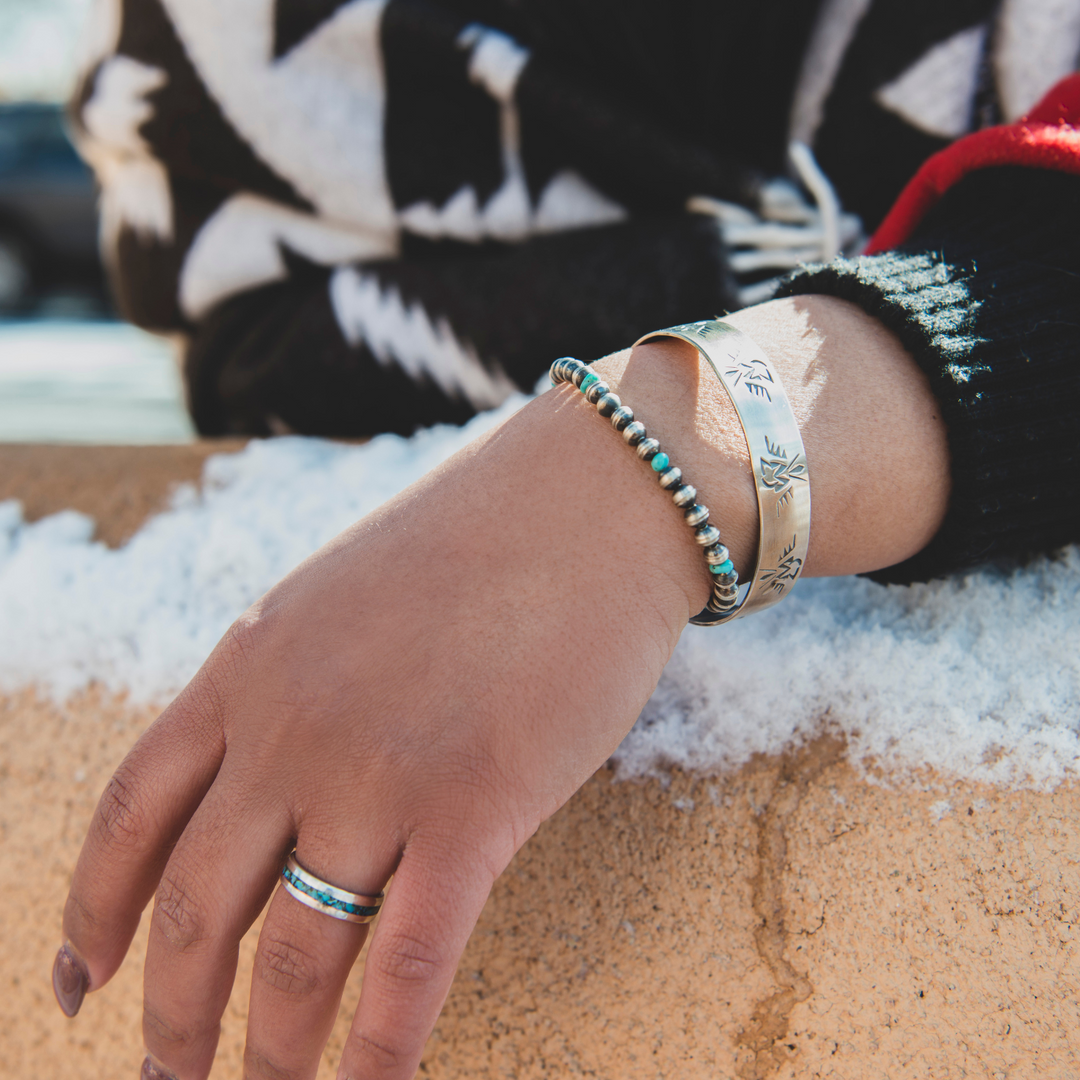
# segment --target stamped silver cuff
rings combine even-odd
[[[807,554],[810,530],[810,486],[805,451],[790,403],[774,367],[753,340],[731,325],[719,320],[707,320],[654,331],[637,340],[635,346],[662,337],[673,337],[691,343],[709,363],[727,393],[739,417],[750,454],[759,511],[759,540],[756,569],[734,607],[719,603],[717,584],[706,608],[689,621],[696,625],[715,626],[768,607],[784,599],[800,576]]]

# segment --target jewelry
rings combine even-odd
[[[722,610],[712,603],[690,622],[700,625],[716,625],[770,606],[784,598],[800,576],[807,554],[810,529],[810,485],[804,447],[791,406],[775,369],[757,345],[738,329],[718,319],[670,327],[643,336],[635,345],[663,337],[676,337],[694,346],[708,362],[727,393],[739,417],[750,454],[759,511],[759,539],[757,562],[748,589],[736,607]]]
[[[726,546],[721,542],[719,530],[709,522],[709,509],[696,501],[697,490],[683,480],[681,469],[671,464],[669,455],[661,450],[659,441],[648,436],[646,428],[588,365],[577,359],[566,357],[555,361],[550,370],[551,383],[572,382],[603,418],[608,418],[641,460],[649,464],[663,489],[670,493],[676,506],[683,510],[684,521],[692,530],[696,541],[703,549],[712,584],[712,591],[707,608],[689,621],[711,626],[732,617],[738,600],[738,576]]]
[[[289,855],[281,876],[286,890],[297,900],[308,907],[337,919],[362,924],[372,921],[378,912],[384,900],[384,894],[362,895],[340,889],[320,879],[302,867],[296,859],[295,851]]]

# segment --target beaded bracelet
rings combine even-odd
[[[600,416],[607,418],[641,460],[649,464],[661,487],[670,493],[675,504],[682,510],[685,522],[692,529],[695,541],[702,546],[712,583],[712,591],[705,610],[690,621],[702,621],[710,625],[734,616],[738,602],[738,576],[727,548],[721,541],[719,530],[709,522],[709,509],[697,501],[697,489],[683,480],[681,469],[673,464],[656,439],[648,436],[645,425],[635,418],[634,414],[588,364],[573,358],[565,357],[555,361],[550,370],[552,385],[570,381],[597,410]]]

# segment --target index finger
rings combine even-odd
[[[87,991],[101,987],[121,965],[145,907],[150,901],[175,843],[212,783],[225,753],[225,743],[218,709],[211,695],[196,683],[191,684],[144,733],[110,779],[98,803],[75,870],[63,917],[65,943],[55,960],[53,980],[58,1001],[65,1014],[75,1016]]]

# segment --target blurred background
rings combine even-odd
[[[111,305],[97,250],[96,192],[92,175],[75,152],[67,135],[64,104],[75,85],[80,43],[94,0],[0,0],[0,442],[150,443],[185,442],[193,439],[172,344],[119,322]]]

